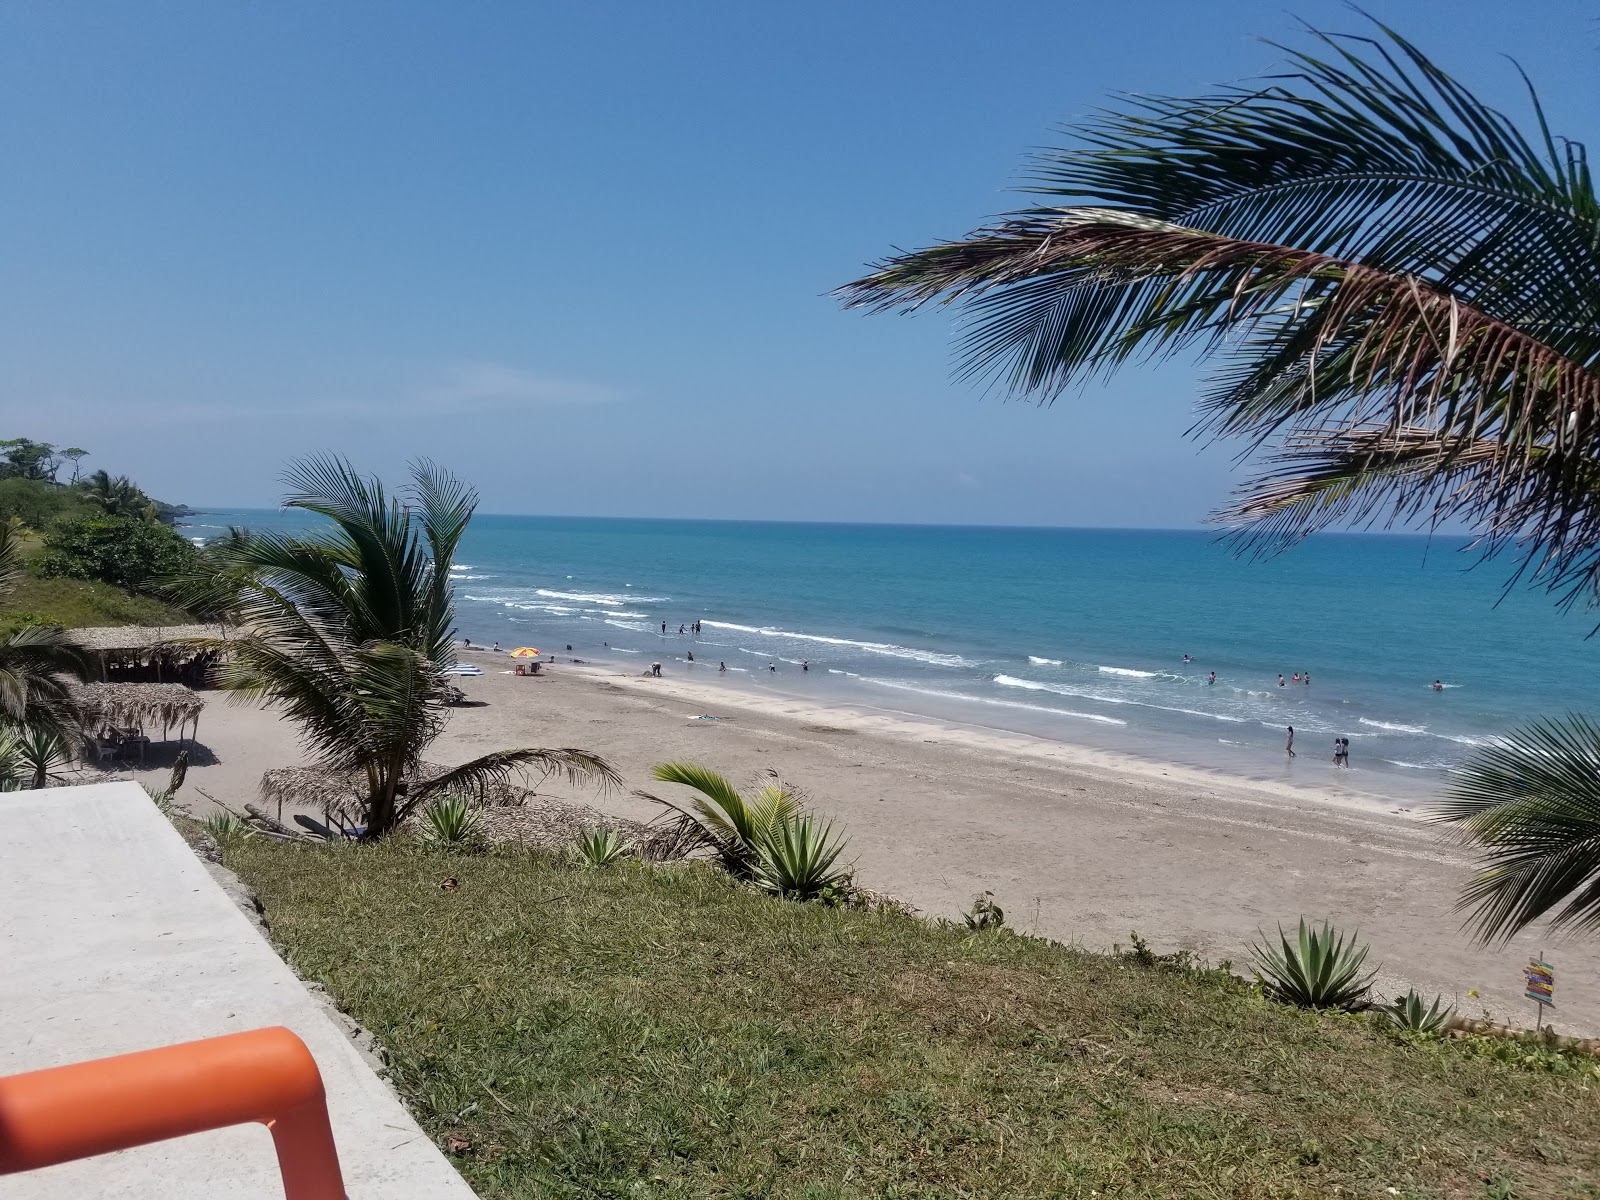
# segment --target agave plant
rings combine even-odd
[[[1292,942],[1279,926],[1280,948],[1261,943],[1251,947],[1258,973],[1273,997],[1304,1008],[1355,1011],[1366,1007],[1375,973],[1361,974],[1370,948],[1357,943],[1355,936],[1338,935],[1326,921],[1318,928],[1309,927],[1303,916],[1299,922],[1297,940]]]
[[[849,883],[851,872],[836,865],[847,841],[834,833],[832,822],[823,822],[811,815],[795,814],[776,819],[766,830],[753,871],[753,881],[762,889],[783,897],[798,900],[814,900],[839,890]]]
[[[459,794],[446,794],[430,801],[422,810],[423,824],[418,836],[423,845],[431,849],[468,849],[480,844],[483,839],[483,823],[481,813],[466,796]]]
[[[1381,1022],[1388,1028],[1396,1031],[1427,1035],[1437,1035],[1443,1032],[1454,1010],[1444,1004],[1442,997],[1436,996],[1430,1004],[1425,1004],[1421,994],[1412,989],[1402,996],[1397,996],[1392,1004],[1379,1007],[1377,1011]]]
[[[671,762],[658,765],[651,773],[656,780],[684,785],[701,794],[686,804],[644,793],[640,794],[676,814],[671,820],[673,833],[689,848],[706,848],[730,874],[742,879],[753,879],[773,827],[800,814],[801,802],[798,795],[772,775],[771,781],[747,798],[723,775],[695,763]]]
[[[256,834],[254,827],[234,813],[222,808],[207,815],[201,822],[202,828],[221,846],[253,838]]]
[[[597,827],[588,830],[575,839],[570,848],[571,855],[585,865],[594,868],[604,868],[618,863],[633,853],[633,846],[615,830]]]
[[[0,790],[36,789],[67,781],[59,769],[68,766],[74,759],[73,744],[55,728],[22,726],[9,728],[0,727]]]

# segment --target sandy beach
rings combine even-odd
[[[865,709],[785,700],[704,680],[654,679],[608,667],[559,664],[537,677],[516,677],[503,655],[483,654],[484,676],[460,681],[471,705],[456,710],[429,759],[448,764],[495,749],[527,745],[582,747],[606,755],[633,788],[651,788],[649,768],[669,758],[697,760],[742,781],[775,770],[846,830],[860,883],[907,900],[929,916],[958,917],[980,891],[991,890],[1013,927],[1096,949],[1127,944],[1134,929],[1158,951],[1188,948],[1210,960],[1243,964],[1258,930],[1324,916],[1370,941],[1384,995],[1409,985],[1454,998],[1463,1013],[1530,1025],[1533,1005],[1522,998],[1520,968],[1541,947],[1557,968],[1555,1027],[1584,1037],[1600,1033],[1600,1002],[1591,998],[1600,975],[1600,952],[1591,941],[1543,942],[1531,932],[1503,949],[1480,950],[1462,932],[1452,905],[1470,861],[1421,818],[1414,802],[1363,792],[1346,778],[1323,786],[1239,779],[993,730]],[[273,714],[210,694],[184,799],[203,812],[206,794],[236,807],[254,799],[262,771],[303,761],[292,729]],[[660,810],[627,792],[602,795],[549,780],[539,794],[581,800],[617,815],[649,820]],[[158,786],[165,771],[153,759],[145,781]]]

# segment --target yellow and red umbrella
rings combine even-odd
[[[540,656],[540,652],[537,648],[526,646],[514,648],[509,653],[511,658],[536,658]]]

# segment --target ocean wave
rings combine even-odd
[[[995,707],[1024,710],[1085,720],[1096,723],[1123,726],[1128,725],[1125,720],[1094,713],[1088,713],[985,697],[974,696],[963,693],[921,688],[899,682],[868,677],[860,677],[866,682],[898,690]]]
[[[458,574],[452,571],[450,578],[452,582],[471,581],[496,578],[491,574],[484,574],[480,575],[472,574]]]
[[[1044,666],[1059,666],[1063,665],[1062,660],[1029,655],[1028,660],[1030,664]]]
[[[1245,723],[1249,718],[1198,710],[1172,705],[1165,705],[1124,696],[1117,696],[1074,687],[1066,684],[1052,684],[1002,674],[992,677],[997,685],[1052,693],[1060,695],[1093,700],[1102,703],[1131,705],[1163,711],[1196,716],[1231,723]]]
[[[615,627],[622,628],[637,632],[648,632],[651,627],[645,624],[634,621],[629,621],[607,618],[604,623]]]
[[[1145,671],[1137,669],[1100,665],[1096,667],[1100,673],[1137,678],[1154,678],[1158,676],[1159,672]]]
[[[643,651],[619,647],[610,647],[608,646],[604,648],[608,651],[612,651],[633,654],[639,654]]]
[[[781,637],[829,645],[848,647],[883,656],[913,660],[933,665],[957,667],[974,665],[960,656],[884,643],[869,642],[823,635],[808,634],[769,627],[761,628],[726,622],[702,620],[703,626],[770,637]]]
[[[1423,734],[1427,732],[1425,727],[1380,721],[1362,717],[1358,719],[1358,723],[1382,730],[1402,733]]]
[[[550,589],[538,588],[534,593],[545,598],[571,600],[614,607],[631,604],[665,602],[671,598],[603,593],[567,592]]]

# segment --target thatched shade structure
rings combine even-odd
[[[264,802],[276,805],[280,818],[284,805],[323,811],[348,820],[354,818],[366,795],[367,781],[364,773],[335,771],[323,768],[302,766],[270,769],[263,774],[258,792]],[[481,802],[494,807],[521,805],[527,800],[528,790],[509,782],[486,784],[481,795]],[[443,773],[449,768],[425,763],[417,777],[426,782]]]
[[[175,728],[180,739],[195,737],[204,700],[187,686],[175,683],[150,684],[117,682],[80,685],[72,687],[72,698],[88,725],[103,731],[109,727],[132,728],[141,733],[159,721],[162,729],[162,740],[169,740],[169,732]]]
[[[70,631],[74,640],[91,652],[99,662],[101,681],[205,682],[205,676],[218,656],[216,651],[198,649],[187,642],[193,639],[226,639],[236,631],[229,626],[193,624],[161,627],[131,626],[86,628]]]

